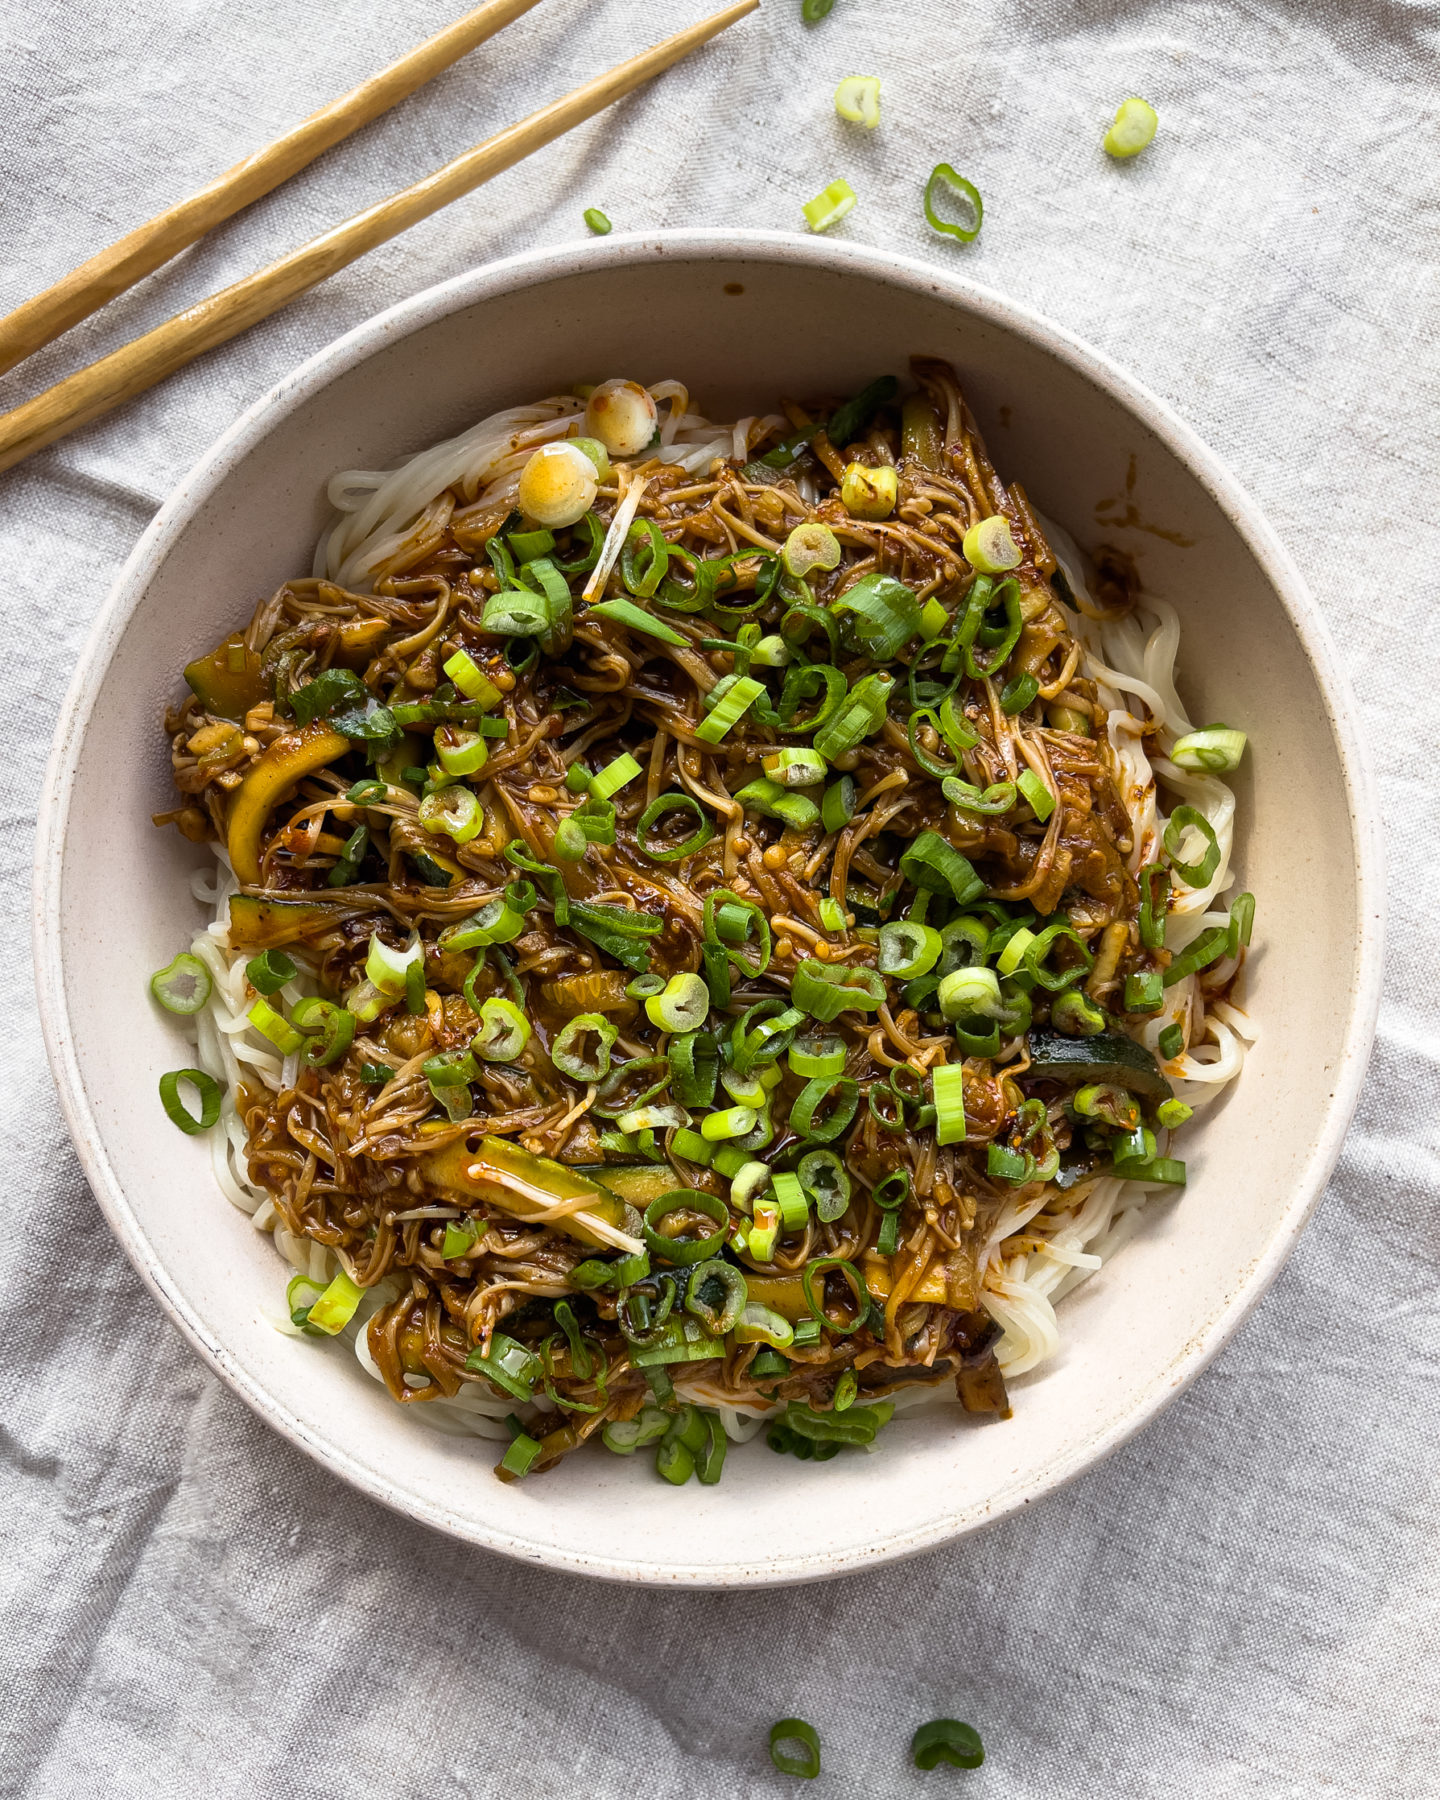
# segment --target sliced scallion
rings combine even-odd
[[[714,707],[696,727],[694,735],[700,742],[717,745],[753,704],[765,691],[763,683],[751,677],[737,677]]]
[[[585,210],[583,216],[584,222],[591,232],[599,236],[608,235],[612,230],[612,224],[609,218],[600,210],[592,207]]]
[[[911,1752],[916,1767],[929,1771],[942,1762],[958,1768],[977,1768],[984,1763],[984,1750],[978,1733],[970,1725],[951,1719],[938,1719],[918,1727],[912,1739]]]
[[[1000,513],[979,520],[966,531],[962,544],[962,554],[975,570],[982,575],[1000,574],[1017,567],[1021,560],[1021,551],[1013,541],[1008,518]]]
[[[213,981],[209,971],[201,959],[188,952],[181,952],[166,967],[152,975],[149,986],[153,996],[167,1011],[180,1016],[192,1016],[207,1004],[213,989]]]
[[[838,178],[831,182],[813,199],[801,207],[811,232],[819,233],[829,229],[853,211],[857,203],[857,196],[848,181]],[[805,7],[813,7],[818,0],[804,0]]]
[[[214,1126],[221,1114],[222,1091],[218,1083],[205,1071],[192,1068],[166,1072],[159,1079],[159,1092],[166,1115],[176,1126],[188,1135],[195,1135]],[[198,1116],[189,1111],[179,1093],[182,1081],[193,1090],[201,1106]]]
[[[961,176],[947,163],[939,163],[931,172],[924,191],[924,212],[926,220],[935,231],[967,244],[978,236],[983,222],[984,210],[981,195],[973,183]],[[943,194],[958,200],[967,208],[973,223],[962,223],[942,218],[937,211],[937,202]]]
[[[662,992],[647,999],[644,1004],[647,1017],[660,1030],[673,1033],[685,1033],[696,1029],[704,1023],[709,1011],[710,997],[707,985],[703,977],[695,973],[678,973],[670,978]]]
[[[1233,773],[1240,765],[1247,743],[1246,732],[1217,723],[1178,738],[1169,756],[1176,765],[1189,771],[1207,773]]]
[[[964,1106],[964,1065],[947,1063],[934,1068],[931,1073],[932,1094],[935,1107],[937,1140],[941,1146],[966,1141],[966,1120]]]
[[[1127,159],[1136,155],[1152,142],[1158,128],[1158,114],[1149,103],[1139,97],[1130,97],[1121,103],[1103,140],[1103,148],[1112,158]]]
[[[841,80],[834,92],[835,112],[844,119],[874,130],[880,120],[880,79],[872,76],[851,76]]]
[[[552,1041],[551,1060],[562,1073],[579,1082],[590,1083],[599,1081],[610,1072],[612,1048],[619,1035],[618,1027],[601,1014],[576,1014]],[[594,1043],[587,1048],[587,1041],[594,1038]]]
[[[511,1000],[493,995],[483,1002],[480,1009],[481,1029],[472,1040],[471,1050],[486,1062],[511,1063],[518,1059],[532,1036],[532,1028],[522,1009]]]
[[[781,560],[787,572],[798,580],[802,580],[814,570],[829,571],[838,566],[842,553],[840,544],[831,528],[819,522],[807,522],[792,528],[781,554]]]

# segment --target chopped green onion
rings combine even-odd
[[[952,776],[942,780],[942,791],[946,799],[959,808],[982,817],[1004,815],[1015,803],[1016,784],[1008,781],[991,784],[984,789]]]
[[[176,1126],[188,1135],[195,1135],[212,1127],[219,1120],[222,1103],[222,1091],[218,1083],[205,1071],[196,1069],[183,1069],[162,1074],[159,1080],[159,1092],[166,1115]],[[179,1089],[182,1081],[194,1090],[200,1105],[198,1116],[189,1111],[180,1096]]]
[[[532,1036],[532,1027],[520,1007],[509,999],[492,996],[484,1001],[480,1009],[481,1029],[472,1040],[471,1050],[486,1062],[512,1063],[518,1059]]]
[[[381,779],[363,779],[353,784],[346,793],[345,799],[352,804],[366,806],[383,802],[388,794],[388,783]]]
[[[480,1235],[480,1226],[473,1220],[463,1219],[459,1221],[447,1221],[444,1234],[441,1253],[443,1260],[448,1261],[467,1256]]]
[[[1068,1035],[1081,1037],[1097,1035],[1106,1029],[1106,1013],[1076,988],[1060,994],[1053,1004],[1051,1011],[1051,1024],[1056,1030]]]
[[[924,192],[924,215],[930,226],[939,233],[966,243],[973,241],[979,234],[983,221],[984,210],[981,195],[973,183],[958,174],[951,165],[942,162],[936,165],[928,178]],[[967,204],[973,218],[973,226],[942,219],[936,209],[936,202],[943,191]]]
[[[801,15],[804,22],[808,24],[818,22],[828,16],[833,7],[834,0],[802,0]]]
[[[672,1037],[667,1054],[671,1092],[680,1105],[689,1107],[708,1106],[714,1098],[719,1060],[719,1049],[714,1038],[700,1032],[687,1032]],[[700,1156],[693,1150],[680,1149],[680,1136],[705,1144],[693,1133],[678,1134],[674,1144],[678,1154],[689,1156],[691,1160],[711,1161],[708,1145],[704,1157]]]
[[[915,1766],[923,1770],[932,1770],[941,1762],[960,1768],[977,1768],[984,1762],[984,1750],[978,1733],[970,1725],[951,1719],[937,1719],[919,1727],[913,1735],[911,1751]]]
[[[1167,1129],[1175,1129],[1187,1122],[1193,1115],[1193,1108],[1178,1099],[1172,1098],[1162,1102],[1157,1109],[1156,1116],[1158,1123]]]
[[[812,799],[762,775],[734,792],[733,798],[744,808],[778,819],[797,830],[803,830],[817,822],[820,816],[820,806]]]
[[[674,792],[661,795],[644,810],[635,827],[637,845],[643,854],[656,862],[674,862],[696,853],[712,840],[715,828],[699,802],[689,793]],[[650,835],[664,815],[677,810],[690,812],[697,822],[695,831],[679,843],[660,848],[650,841]]]
[[[282,951],[271,949],[251,959],[246,966],[246,978],[259,994],[269,997],[297,976],[297,968],[292,959]]]
[[[748,1301],[733,1328],[733,1335],[737,1343],[761,1342],[776,1351],[788,1350],[794,1341],[794,1331],[790,1322],[773,1309],[754,1301]],[[788,1374],[788,1363],[776,1372],[768,1364],[763,1368],[759,1367],[762,1353],[751,1362],[750,1371],[752,1379],[763,1376],[766,1372]]]
[[[772,1259],[781,1224],[778,1202],[763,1202],[756,1200],[753,1205],[753,1221],[746,1235],[746,1244],[750,1254],[757,1262],[766,1263]]]
[[[1016,787],[1030,806],[1036,817],[1042,823],[1046,821],[1054,810],[1056,802],[1055,798],[1040,776],[1031,769],[1027,768],[1020,772],[1016,779]]]
[[[1131,97],[1122,102],[1103,140],[1103,148],[1112,158],[1125,159],[1135,156],[1153,141],[1158,127],[1158,114],[1149,103],[1139,97]]]
[[[813,750],[784,747],[762,756],[762,766],[766,778],[786,788],[804,788],[823,780],[827,770],[825,759]]]
[[[454,652],[443,664],[443,671],[455,687],[484,710],[489,710],[503,698],[502,692],[478,666],[466,651],[461,649]]]
[[[300,1051],[304,1046],[304,1039],[282,1014],[278,1012],[262,999],[256,1001],[247,1014],[250,1024],[277,1047],[285,1056]]]
[[[1187,1175],[1185,1162],[1167,1158],[1151,1157],[1146,1159],[1117,1159],[1113,1165],[1113,1173],[1121,1179],[1156,1183],[1174,1186],[1185,1186]]]
[[[715,1485],[721,1478],[727,1451],[727,1437],[719,1413],[708,1412],[704,1415],[709,1439],[704,1450],[697,1454],[695,1463],[697,1480],[703,1485]]]
[[[590,793],[601,799],[611,799],[621,789],[642,773],[641,765],[627,752],[615,758],[589,780]]]
[[[1242,947],[1248,947],[1251,941],[1255,908],[1255,898],[1251,892],[1241,892],[1231,904],[1228,931],[1227,954],[1234,958]]]
[[[152,975],[149,985],[153,996],[167,1011],[180,1016],[191,1016],[200,1011],[209,1000],[213,987],[212,976],[202,960],[189,952],[181,952],[166,967]],[[292,977],[296,970],[292,962],[290,969]]]
[[[847,917],[845,909],[840,901],[831,896],[825,896],[819,901],[818,912],[822,927],[829,933],[844,932],[847,927]]]
[[[750,677],[737,677],[714,707],[696,727],[694,735],[699,741],[709,744],[718,744],[752,705],[765,691],[762,682]]]
[[[1160,971],[1145,971],[1127,975],[1123,993],[1123,1005],[1126,1012],[1152,1012],[1160,1010],[1163,1005],[1163,980]]]
[[[1003,1010],[996,971],[982,965],[973,965],[959,968],[943,976],[939,983],[937,998],[943,1016],[950,1022],[975,1014],[990,1018],[999,1017]]]
[[[852,76],[841,80],[834,91],[834,104],[837,114],[842,118],[874,130],[880,118],[880,81],[878,77]]]
[[[1167,988],[1221,959],[1229,953],[1230,930],[1228,926],[1209,927],[1173,960],[1163,975],[1163,986]]]
[[[1162,1057],[1167,1060],[1173,1060],[1182,1054],[1185,1047],[1185,1029],[1177,1022],[1166,1026],[1158,1035],[1158,1048]]]
[[[792,980],[792,998],[794,1005],[822,1023],[830,1023],[844,1010],[874,1011],[884,1002],[886,995],[884,979],[877,971],[863,967],[827,964],[815,959],[805,959],[798,965]]]
[[[708,1114],[700,1121],[701,1136],[709,1142],[719,1142],[747,1136],[755,1127],[758,1115],[756,1109],[741,1105],[724,1109]]]
[[[859,1086],[853,1078],[842,1076],[809,1079],[793,1103],[789,1117],[789,1126],[802,1137],[812,1142],[827,1143],[840,1136],[851,1124],[858,1106]],[[831,1103],[824,1117],[817,1120],[816,1114],[825,1102]]]
[[[319,997],[306,997],[297,1002],[292,1010],[291,1023],[307,1036],[303,1058],[310,1067],[328,1066],[338,1061],[349,1048],[354,1038],[357,1022],[355,1015],[348,1010]]]
[[[802,1185],[813,1200],[817,1216],[823,1223],[832,1223],[842,1217],[849,1206],[852,1190],[851,1179],[841,1158],[833,1151],[817,1148],[801,1157],[797,1169]]]
[[[587,851],[590,840],[582,822],[572,815],[562,819],[556,827],[552,843],[552,852],[557,860],[565,862],[577,862],[583,859]]]
[[[593,234],[604,236],[609,234],[612,230],[612,224],[608,217],[600,210],[592,207],[585,210],[583,216],[584,222]]]
[[[782,1223],[786,1232],[795,1232],[803,1229],[808,1219],[808,1201],[798,1174],[781,1172],[773,1176],[772,1185],[776,1200],[780,1208]]]
[[[395,999],[405,995],[408,970],[413,963],[423,963],[423,948],[418,935],[405,950],[398,950],[384,942],[376,933],[372,931],[365,967],[365,977],[384,995]]]
[[[426,1078],[432,1096],[444,1109],[452,1124],[473,1116],[474,1105],[470,1082],[476,1078],[478,1071],[469,1050],[441,1052],[427,1059],[422,1065],[422,1073]]]
[[[488,757],[488,742],[484,734],[449,725],[441,725],[434,733],[435,752],[441,769],[450,776],[461,777],[476,773],[483,767]]]
[[[975,570],[982,575],[1000,574],[1017,567],[1021,560],[1021,551],[1013,541],[1008,518],[999,514],[980,519],[966,531],[962,544],[962,554]]]
[[[602,1430],[601,1437],[606,1447],[616,1454],[627,1455],[664,1437],[670,1426],[671,1415],[655,1405],[646,1405],[634,1419],[610,1422]]]
[[[470,917],[444,929],[439,935],[438,946],[442,952],[458,952],[512,942],[524,930],[526,909],[513,903],[512,898],[518,888],[528,889],[532,905],[535,891],[527,884],[512,884],[503,897],[489,901]]]
[[[878,968],[882,974],[903,980],[907,980],[927,973],[939,959],[942,948],[941,934],[932,927],[914,921],[896,921],[879,927]]]
[[[564,1074],[577,1081],[587,1083],[597,1082],[610,1072],[611,1050],[619,1035],[618,1027],[602,1015],[592,1013],[573,1016],[551,1043],[552,1063]],[[596,1041],[594,1048],[586,1052],[584,1040],[593,1035]]]
[[[893,466],[882,464],[873,467],[854,460],[844,468],[841,487],[842,504],[851,517],[873,521],[886,519],[893,513],[898,499],[898,476]],[[918,615],[914,626],[918,632],[920,623]]]
[[[671,977],[662,992],[645,1000],[645,1010],[650,1022],[663,1031],[683,1033],[694,1030],[705,1022],[711,1001],[704,977],[694,973],[680,973]]]
[[[716,1196],[694,1189],[673,1189],[659,1195],[648,1204],[643,1216],[643,1236],[650,1253],[676,1266],[685,1266],[717,1256],[729,1232],[730,1215],[725,1203]],[[718,1229],[696,1238],[679,1238],[661,1234],[658,1228],[662,1220],[679,1210],[697,1213],[714,1222]]]
[[[821,1767],[820,1740],[813,1726],[798,1718],[787,1718],[774,1723],[769,1732],[769,1750],[773,1765],[782,1773],[809,1779],[819,1775]],[[830,0],[822,0],[824,10],[813,15],[822,18],[829,9]],[[815,5],[818,0],[804,0],[807,8]],[[796,1745],[798,1749],[785,1749],[785,1745]]]
[[[1193,772],[1216,773],[1232,773],[1239,767],[1248,741],[1245,732],[1218,723],[1178,738],[1170,753],[1170,760],[1180,767]]]
[[[853,777],[846,774],[841,776],[826,789],[821,805],[821,822],[826,833],[838,832],[854,817],[857,788]]]
[[[814,736],[814,748],[829,761],[855,748],[865,739],[881,729],[885,721],[889,693],[893,685],[893,677],[882,671],[865,676]]]
[[[418,821],[422,828],[432,834],[445,834],[458,844],[468,843],[480,833],[484,823],[484,812],[475,793],[468,787],[452,786],[431,794],[421,801],[418,811]]]
[[[786,571],[798,580],[802,580],[814,570],[831,571],[839,565],[842,553],[840,544],[833,531],[823,523],[808,522],[791,529],[781,554],[781,560]]]
[[[895,577],[872,572],[852,584],[834,601],[832,610],[846,625],[857,646],[877,662],[891,662],[908,641],[919,632],[921,607],[914,591]]]
[[[787,1052],[790,1071],[807,1079],[817,1077],[832,1077],[844,1073],[847,1054],[844,1040],[836,1036],[815,1036],[796,1038]]]
[[[1221,860],[1221,852],[1217,836],[1208,819],[1193,806],[1186,804],[1176,807],[1165,827],[1162,840],[1165,853],[1169,857],[1173,871],[1193,889],[1203,888],[1210,882]],[[1199,832],[1206,842],[1206,851],[1198,863],[1191,864],[1180,861],[1179,857],[1186,829],[1193,829]]]
[[[679,646],[687,644],[688,640],[670,625],[646,611],[632,600],[622,597],[591,604],[584,618],[598,617],[617,623],[666,643]]]
[[[310,1329],[329,1335],[336,1335],[351,1321],[364,1292],[342,1268],[309,1309],[306,1322]]]
[[[491,1383],[521,1402],[529,1402],[533,1397],[534,1385],[544,1371],[540,1358],[516,1340],[496,1330],[491,1335],[486,1346],[478,1347],[469,1354],[465,1366],[468,1371],[484,1375]]]
[[[700,1320],[707,1331],[717,1338],[732,1329],[741,1316],[748,1297],[746,1281],[742,1271],[716,1257],[692,1265],[684,1302],[685,1310]]]
[[[1039,682],[1033,674],[1027,671],[1014,676],[1004,687],[1000,696],[1001,709],[1008,715],[1015,715],[1024,711],[1035,699],[1039,690]]]
[[[936,1066],[931,1073],[932,1092],[936,1113],[937,1142],[942,1146],[966,1141],[966,1120],[964,1106],[964,1064],[947,1064]]]
[[[1080,937],[1068,923],[1057,921],[1044,928],[1026,947],[1023,961],[1025,973],[1041,986],[1052,992],[1058,992],[1079,983],[1093,966],[1094,956]],[[1067,940],[1075,946],[1081,961],[1062,970],[1052,971],[1043,966],[1053,947],[1062,940]]]
[[[502,1480],[511,1481],[524,1478],[543,1453],[542,1444],[521,1429],[513,1438],[496,1468],[496,1473]]]
[[[900,858],[900,870],[917,888],[952,896],[958,906],[964,907],[982,895],[985,885],[968,860],[933,830],[924,830],[905,849]]]
[[[862,1327],[869,1313],[869,1296],[862,1277],[851,1261],[837,1257],[826,1257],[809,1262],[801,1272],[802,1291],[810,1312],[818,1325],[834,1334],[844,1336],[851,1335]],[[838,1321],[823,1309],[825,1277],[833,1270],[841,1276],[850,1289],[856,1311],[851,1321]],[[818,1296],[815,1284],[817,1276],[820,1282]]]
[[[817,233],[825,231],[848,215],[857,204],[857,198],[849,182],[840,177],[828,184],[819,195],[801,207],[811,232]],[[804,0],[805,7],[814,8],[819,0]],[[825,16],[812,11],[807,17]]]

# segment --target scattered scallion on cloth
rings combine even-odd
[[[857,197],[849,182],[840,177],[829,183],[816,197],[801,207],[810,230],[817,233],[824,232],[847,216],[857,206]],[[807,7],[814,0],[806,0]]]

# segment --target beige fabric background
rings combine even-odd
[[[767,1723],[798,1711],[824,1734],[822,1794],[1059,1797],[1413,1796],[1436,1791],[1437,1493],[1435,776],[1437,68],[1440,8],[1420,0],[838,0],[826,23],[803,29],[797,0],[767,0],[764,12],[660,85],[368,259],[115,417],[0,479],[8,751],[0,761],[5,1232],[0,1235],[0,1792],[39,1797],[347,1796],[776,1795],[791,1788],[765,1759]],[[549,1576],[461,1548],[362,1501],[265,1430],[179,1340],[112,1243],[75,1166],[39,1049],[25,945],[30,840],[46,743],[75,652],[121,560],[175,479],[237,412],[318,345],[391,302],[493,255],[580,235],[582,208],[601,204],[620,228],[699,223],[799,228],[799,203],[842,172],[863,196],[843,233],[955,265],[1086,335],[1171,401],[1258,495],[1312,584],[1364,704],[1382,784],[1392,870],[1392,970],[1372,1077],[1331,1191],[1283,1277],[1219,1363],[1137,1443],[1025,1516],[914,1564],[820,1588],[730,1596],[638,1593]],[[0,18],[0,311],[446,22],[461,0],[9,1]],[[5,405],[441,162],[494,128],[697,15],[704,0],[546,0],[533,16],[0,385]],[[964,251],[926,233],[917,191],[941,157],[976,179],[988,204],[982,241]],[[917,1774],[904,1756],[915,1723],[950,1712],[974,1721],[991,1753],[982,1772]],[[1135,165],[1109,165],[1097,143],[1116,102],[1138,90],[1158,106],[1162,136]],[[855,71],[882,75],[885,123],[864,140],[832,117],[830,90]]]

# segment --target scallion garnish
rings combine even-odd
[[[1103,148],[1112,158],[1125,159],[1135,156],[1152,142],[1158,128],[1158,114],[1149,103],[1139,97],[1131,97],[1122,102],[1103,140]]]
[[[960,1768],[976,1768],[984,1764],[985,1754],[979,1734],[969,1725],[953,1719],[937,1719],[919,1727],[912,1738],[911,1751],[915,1765],[922,1770],[931,1770],[941,1763]]]
[[[842,79],[835,89],[834,102],[836,113],[843,119],[874,129],[880,121],[880,81],[878,77],[852,76]]]
[[[819,1775],[821,1768],[820,1739],[813,1726],[798,1717],[779,1720],[769,1730],[769,1749],[772,1762],[781,1773],[809,1779]],[[810,7],[818,4],[824,8],[813,16],[822,17],[829,9],[831,0],[805,0],[808,18]]]
[[[149,986],[152,994],[162,1007],[178,1016],[190,1016],[202,1010],[211,996],[213,984],[210,972],[200,958],[188,952],[181,952],[168,966],[152,975]]]
[[[1183,769],[1204,773],[1233,773],[1240,765],[1248,739],[1244,732],[1228,726],[1217,724],[1179,737],[1171,749],[1170,760]]]
[[[969,180],[961,176],[947,163],[936,164],[928,179],[924,192],[924,212],[926,220],[935,231],[962,242],[971,242],[978,236],[983,222],[984,208],[979,191]],[[959,200],[968,210],[969,219],[964,223],[942,218],[936,209],[942,193]]]
[[[172,1122],[187,1135],[193,1135],[211,1128],[219,1119],[223,1095],[219,1084],[205,1071],[191,1068],[167,1072],[159,1077],[159,1092],[165,1112]],[[200,1105],[199,1115],[191,1114],[180,1095],[181,1082],[192,1088]]]
[[[608,235],[612,230],[612,224],[609,218],[600,210],[592,207],[585,210],[583,217],[585,223],[592,233],[596,235]]]
[[[857,203],[857,196],[848,181],[841,178],[829,183],[818,196],[803,205],[802,210],[811,231],[818,233],[829,229],[853,211]],[[804,0],[807,8],[817,5],[821,0]]]

